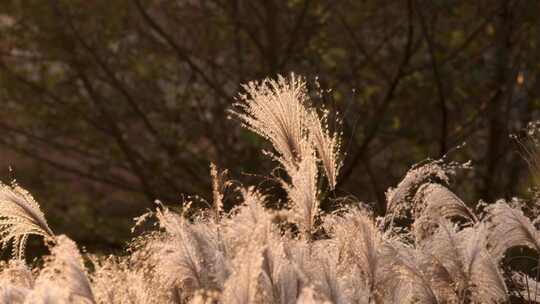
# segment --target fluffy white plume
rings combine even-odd
[[[407,216],[409,212],[413,209],[412,200],[418,188],[424,183],[432,181],[440,181],[444,183],[448,183],[449,177],[445,169],[439,162],[433,161],[424,164],[416,166],[409,170],[406,175],[397,186],[396,188],[388,190],[386,195],[387,199],[387,215],[400,217]]]
[[[460,231],[456,231],[456,226],[442,219],[438,231],[426,244],[425,251],[432,255],[433,258],[444,267],[450,276],[456,291],[456,296],[459,301],[468,301],[472,300],[476,303],[498,303],[506,300],[508,295],[506,286],[496,263],[492,256],[487,250],[487,228],[483,223]]]
[[[53,285],[57,290],[53,292],[62,294],[61,298],[74,303],[95,303],[95,301],[91,286],[85,270],[83,260],[75,243],[65,235],[61,235],[56,238],[56,244],[51,250],[51,255],[48,259],[43,269],[36,280],[36,286],[33,292],[39,294],[45,299],[50,296],[50,292],[46,290]],[[53,296],[58,298],[58,295]]]
[[[329,112],[325,109],[323,112],[323,116],[321,117],[313,110],[310,115],[309,126],[309,137],[311,140],[323,165],[324,171],[328,180],[330,189],[334,189],[336,185],[339,172],[342,165],[340,149],[341,149],[341,134],[334,132],[332,135],[329,130],[327,118]]]
[[[317,160],[315,153],[310,146],[306,145],[304,156],[297,166],[287,169],[291,179],[291,184],[282,181],[283,186],[289,197],[291,208],[291,218],[299,227],[301,231],[305,234],[306,238],[310,238],[314,230],[315,220],[319,211],[319,204],[317,182],[318,173]]]
[[[262,251],[265,249],[259,245],[257,241],[252,241],[249,246],[242,249],[237,255],[233,261],[233,269],[232,273],[226,282],[224,288],[222,299],[223,303],[235,303],[242,304],[261,303],[261,299],[270,296],[261,292],[260,283],[262,271],[262,264],[263,260]]]
[[[278,159],[286,166],[290,166],[300,160],[304,154],[301,144],[306,135],[306,130],[309,119],[309,112],[306,108],[307,94],[305,81],[292,73],[289,79],[279,76],[277,80],[266,79],[261,82],[251,82],[243,86],[247,94],[239,95],[239,100],[235,105],[239,110],[231,112],[240,119],[245,127],[249,129],[270,141],[279,155]]]
[[[419,187],[413,200],[414,204],[413,215],[415,220],[412,227],[417,242],[420,242],[434,233],[437,228],[440,219],[444,218],[449,220],[457,218],[464,220],[469,224],[475,224],[478,220],[476,216],[465,204],[461,199],[446,187],[440,184],[432,183],[426,183]]]
[[[218,288],[214,274],[218,273],[217,268],[223,266],[219,259],[223,254],[218,232],[210,222],[200,222],[190,223],[188,219],[163,207],[157,213],[160,226],[165,229],[166,234],[163,239],[158,239],[151,245],[156,256],[152,257],[157,261],[158,274],[162,275],[163,282],[171,288],[180,288],[183,293],[182,297],[189,297],[194,294],[197,290],[210,290]]]
[[[525,216],[521,210],[512,208],[504,202],[500,201],[493,205],[488,207],[488,219],[492,225],[492,233],[490,234],[489,241],[492,246],[490,250],[498,262],[508,249],[517,246],[527,246],[540,252],[540,233],[533,225],[530,219]]]
[[[13,255],[19,259],[23,259],[26,242],[29,235],[38,235],[42,236],[47,240],[53,240],[54,236],[45,219],[44,215],[40,209],[39,205],[30,194],[24,189],[16,185],[10,186],[0,183],[0,241],[5,249],[10,241],[13,241]]]

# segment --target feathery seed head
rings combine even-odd
[[[13,256],[19,259],[23,259],[26,242],[29,235],[36,235],[43,236],[46,241],[52,241],[56,238],[48,225],[38,203],[34,199],[29,192],[15,184],[9,186],[0,182],[0,241],[4,249],[12,240],[13,246]]]

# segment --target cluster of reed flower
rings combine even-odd
[[[508,303],[513,299],[533,302],[540,300],[540,290],[533,271],[525,273],[513,269],[505,257],[512,248],[527,248],[540,253],[540,235],[534,205],[526,214],[522,211],[523,201],[501,201],[474,210],[450,190],[451,181],[457,171],[469,165],[441,160],[430,160],[414,166],[397,186],[387,192],[387,214],[376,218],[370,209],[359,203],[334,208],[334,212],[322,213],[319,208],[322,193],[335,188],[342,162],[340,132],[329,131],[326,110],[318,110],[311,105],[304,78],[292,76],[247,84],[231,111],[246,127],[272,143],[273,151],[266,153],[277,162],[281,174],[274,176],[287,194],[287,204],[280,210],[267,208],[270,199],[262,190],[229,182],[226,173],[211,165],[213,199],[208,210],[193,210],[187,200],[177,212],[159,202],[157,208],[139,219],[153,218],[158,227],[132,240],[126,255],[105,257],[81,253],[74,241],[63,235],[57,235],[50,229],[38,204],[27,191],[15,184],[0,186],[0,240],[4,247],[12,247],[13,259],[0,265],[0,303],[321,303]],[[39,266],[29,266],[24,259],[26,239],[32,235],[42,236],[50,251]],[[223,209],[224,190],[231,189],[241,197],[241,203],[228,212]]]

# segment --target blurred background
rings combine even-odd
[[[475,168],[453,186],[471,203],[528,194],[530,172],[516,142],[508,135],[521,132],[528,123],[540,117],[540,34],[538,1],[366,0],[169,0],[63,0],[37,1],[3,0],[0,11],[0,179],[6,182],[15,179],[36,196],[56,233],[66,233],[90,250],[115,251],[130,238],[131,219],[154,207],[155,198],[171,204],[183,202],[183,195],[211,196],[209,161],[230,170],[230,177],[246,183],[260,184],[276,164],[258,152],[269,145],[228,118],[228,111],[243,82],[293,72],[304,75],[313,89],[317,80],[325,94],[313,100],[343,117],[344,147],[347,155],[335,195],[353,197],[383,212],[386,188],[396,185],[412,164],[429,157],[438,158],[466,141],[466,146],[449,154],[452,160],[471,160]]]

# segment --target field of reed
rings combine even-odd
[[[305,80],[297,75],[248,83],[231,108],[231,116],[273,145],[272,151],[263,151],[277,166],[267,177],[280,185],[287,198],[277,205],[262,187],[246,186],[229,178],[226,170],[210,165],[213,195],[206,208],[193,208],[188,198],[179,206],[157,202],[155,209],[136,219],[134,230],[149,230],[138,234],[121,256],[100,256],[82,252],[69,236],[56,234],[31,194],[14,182],[0,185],[0,237],[4,249],[12,251],[12,258],[0,265],[0,303],[335,303],[537,303],[540,299],[537,262],[540,249],[539,206],[536,199],[467,204],[451,190],[452,181],[460,171],[469,169],[470,165],[446,159],[427,160],[412,167],[398,184],[387,191],[386,214],[379,216],[366,204],[339,199],[334,192],[344,156],[340,131],[328,128],[335,125],[328,110],[315,108],[311,102]],[[25,258],[25,247],[28,237],[40,236],[50,253],[38,261],[28,262]],[[234,195],[239,202],[230,210],[224,210],[224,192]],[[322,212],[320,206],[322,200],[333,202],[332,212]],[[532,260],[529,267],[516,267],[519,259]]]

